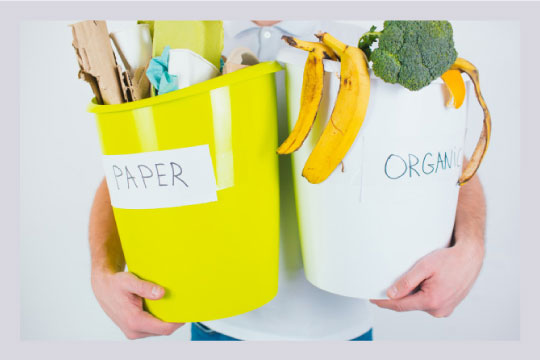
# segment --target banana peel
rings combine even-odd
[[[320,103],[322,98],[323,88],[324,70],[323,59],[328,59],[337,60],[336,54],[328,47],[322,43],[305,41],[289,36],[283,36],[282,39],[286,41],[289,45],[309,52],[304,69],[300,109],[298,118],[293,129],[287,138],[277,150],[277,154],[289,154],[299,149],[307,137],[315,121]]]
[[[457,58],[455,62],[451,67],[450,70],[457,70],[461,73],[465,72],[469,76],[473,83],[477,99],[484,112],[483,128],[480,137],[473,153],[463,172],[458,181],[460,186],[466,183],[475,175],[486,153],[489,144],[491,133],[491,116],[481,92],[480,86],[478,69],[470,62],[462,58]]]
[[[335,105],[329,121],[316,145],[307,160],[302,174],[310,183],[317,184],[327,179],[334,170],[340,164],[353,143],[363,123],[367,110],[370,92],[370,81],[367,58],[361,49],[346,45],[328,33],[320,33],[316,35],[321,42],[331,48],[341,59],[341,67],[340,86]]]

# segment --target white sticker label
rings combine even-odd
[[[112,205],[117,208],[130,209],[147,209],[164,208],[205,203],[217,201],[217,186],[208,144],[191,147],[178,149],[123,155],[103,155],[103,162]]]
[[[396,185],[402,183],[411,184],[420,182],[424,185],[428,182],[450,179],[456,182],[461,172],[463,153],[462,145],[464,138],[462,132],[445,136],[427,138],[405,137],[394,138],[392,142],[383,147],[373,146],[373,141],[367,141],[370,146],[370,155],[365,163],[365,177],[367,185],[382,184]]]
[[[412,201],[422,193],[427,193],[429,189],[454,192],[458,187],[457,182],[462,170],[464,134],[462,133],[446,134],[429,137],[405,136],[389,138],[384,144],[377,143],[375,139],[366,138],[365,154],[361,171],[362,179],[360,199],[377,198],[391,198],[402,201]]]

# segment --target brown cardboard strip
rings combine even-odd
[[[120,79],[123,78],[119,75],[117,62],[110,42],[109,35],[105,21],[87,20],[71,25],[73,36],[73,46],[75,50],[80,68],[79,77],[90,83],[97,100],[100,104],[118,104],[125,101],[124,91]]]
[[[145,67],[141,67],[136,69],[134,73],[133,79],[133,94],[135,99],[138,100],[150,97],[150,91],[151,85],[149,80],[146,74],[147,66]]]
[[[117,65],[117,71],[118,75],[121,80],[121,85],[123,97],[125,102],[130,102],[140,100],[145,98],[150,97],[150,83],[146,75],[146,67],[141,67],[135,70],[133,77],[131,77],[127,71],[122,71],[121,67]]]

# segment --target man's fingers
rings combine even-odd
[[[129,339],[135,339],[155,335],[170,335],[184,323],[172,323],[164,322],[156,318],[138,306],[138,309],[132,309],[123,322],[124,326],[124,332]],[[161,298],[164,294],[164,289],[160,286],[155,284],[138,278],[133,274],[128,272],[116,274],[121,288],[125,291],[143,298],[154,300]]]
[[[394,283],[394,285],[388,289],[387,294],[391,299],[398,299],[404,297],[408,295],[423,281],[431,275],[428,267],[425,262],[421,260],[414,265],[410,270]]]
[[[133,327],[136,331],[143,332],[155,335],[170,335],[185,323],[174,323],[164,322],[154,317],[150,314],[144,311],[141,311],[136,318],[135,322],[133,325]]]
[[[420,310],[424,310],[426,307],[426,303],[427,299],[425,294],[422,290],[416,293],[405,297],[400,299],[380,300],[369,300],[374,304],[382,308],[390,309],[396,311],[400,312],[405,311]]]
[[[147,281],[142,280],[138,278],[134,275],[130,273],[125,273],[124,277],[122,280],[122,285],[123,289],[129,292],[137,295],[144,298],[155,300],[160,299],[164,294],[164,290],[162,287]]]

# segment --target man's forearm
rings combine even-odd
[[[486,203],[481,183],[477,174],[468,182],[460,187],[459,196],[456,214],[454,233],[454,240],[456,245],[467,245],[471,248],[484,253],[484,242],[486,215]]]
[[[92,264],[92,272],[99,271],[119,272],[124,270],[125,262],[123,253],[110,201],[108,188],[105,180],[103,180],[98,189],[95,196],[91,211],[89,229],[89,241]]]

